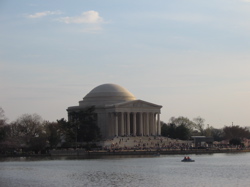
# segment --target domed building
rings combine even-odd
[[[136,136],[159,135],[161,134],[160,119],[160,111],[162,106],[144,101],[136,99],[135,96],[126,89],[118,85],[114,84],[103,84],[98,86],[93,89],[84,97],[82,101],[79,101],[79,106],[72,106],[67,108],[69,121],[71,120],[70,112],[73,112],[88,108],[88,107],[95,106],[95,111],[97,118],[97,124],[99,127],[103,138],[111,138],[115,136],[127,136],[131,135]]]

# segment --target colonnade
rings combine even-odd
[[[112,112],[108,113],[108,134],[111,136],[126,136],[130,135],[135,136],[159,135],[161,135],[160,117],[160,113],[150,112]]]

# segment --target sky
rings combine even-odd
[[[134,94],[136,98],[163,106],[161,112],[161,120],[167,123],[171,117],[185,116],[191,120],[199,116],[205,119],[205,123],[216,128],[221,128],[229,125],[250,126],[250,0],[153,0],[73,0],[24,0],[0,0],[0,104],[10,122],[15,120],[23,114],[39,114],[44,120],[53,121],[63,118],[67,119],[67,106],[77,106],[79,101],[96,86],[107,83],[112,83],[120,85]]]

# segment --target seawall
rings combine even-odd
[[[244,149],[240,150],[234,149],[212,150],[201,150],[198,149],[194,150],[129,150],[123,151],[125,150],[119,151],[120,150],[112,151],[90,151],[78,150],[74,150],[66,151],[68,150],[63,151],[61,150],[59,151],[55,150],[50,152],[50,155],[53,156],[86,156],[109,155],[160,155],[158,154],[165,155],[180,155],[201,154],[205,154],[224,153],[237,153],[250,152],[250,149]]]

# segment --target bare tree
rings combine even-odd
[[[205,135],[205,124],[204,126],[205,119],[204,119],[199,116],[193,119],[194,123],[195,130],[196,129],[199,131],[200,135]]]
[[[191,130],[194,128],[194,123],[186,117],[180,116],[178,118],[172,117],[170,118],[169,122],[176,125],[177,126],[183,125]]]
[[[11,125],[7,124],[7,118],[5,116],[4,111],[0,106],[0,153],[4,153],[5,151],[9,151],[17,148],[16,139],[12,139],[9,135],[10,135],[10,129]]]
[[[21,116],[15,121],[11,124],[11,131],[10,135],[12,138],[16,138],[20,143],[26,146],[29,146],[31,142],[35,138],[41,137],[45,132],[43,132],[44,123],[45,123],[43,119],[39,115],[35,114],[25,114]]]
[[[5,116],[4,111],[0,106],[0,141],[2,141],[6,138],[7,134],[7,128],[6,124],[7,126],[6,120],[7,122],[7,118]]]
[[[240,139],[242,140],[244,138],[248,138],[250,137],[250,133],[247,128],[241,127],[237,125],[235,125],[230,126],[226,126],[223,128],[224,136],[225,139]]]
[[[5,125],[6,125],[7,118],[5,117],[5,113],[3,109],[0,107],[0,127],[4,126]]]

